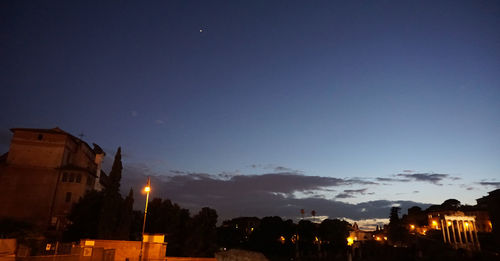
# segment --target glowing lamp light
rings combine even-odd
[[[285,242],[285,237],[283,236],[280,237],[280,241],[283,245]]]
[[[347,239],[347,243],[349,247],[350,246],[353,245],[354,241],[352,237],[348,237]]]
[[[447,223],[448,226],[451,226],[451,222],[449,220]]]
[[[433,220],[432,222],[432,226],[436,229],[438,229],[437,221]]]
[[[377,241],[381,241],[381,238],[377,236],[376,239]]]
[[[415,229],[415,225],[411,224],[410,227],[411,230],[414,230]]]
[[[387,240],[389,238],[385,237],[384,236],[384,240]]]
[[[150,192],[151,188],[152,187],[146,186],[144,189],[145,192]]]

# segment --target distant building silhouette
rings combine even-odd
[[[95,189],[100,190],[105,182],[106,175],[101,171],[101,163],[106,153],[96,144],[93,149],[84,141],[56,127],[52,129],[39,129],[17,128],[10,129],[13,133],[9,151],[0,158],[0,218],[11,218],[28,222],[34,224],[44,230],[62,230],[66,224],[66,218],[70,211],[73,204],[89,190]]]
[[[500,193],[500,189],[495,189],[497,190],[490,191],[487,196],[485,196],[476,200],[479,206],[487,209],[490,217],[489,227],[490,226],[495,237],[497,248],[500,248]]]

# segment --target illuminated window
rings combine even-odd
[[[71,201],[72,193],[70,192],[68,192],[66,193],[65,202],[69,203]]]

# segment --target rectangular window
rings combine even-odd
[[[71,201],[72,193],[70,192],[68,192],[66,193],[65,202],[69,203]]]
[[[67,182],[68,178],[68,173],[64,172],[62,178],[62,182]]]
[[[82,175],[81,174],[77,174],[76,179],[76,183],[81,183]]]
[[[74,174],[75,173],[70,173],[69,178],[69,182],[74,182],[74,177],[75,179]]]

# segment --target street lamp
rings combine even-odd
[[[142,231],[141,242],[140,252],[139,257],[139,261],[143,260],[142,259],[143,250],[144,238],[144,234],[146,221],[147,207],[148,207],[149,195],[151,188],[150,183],[150,179],[148,176],[147,183],[147,184],[144,190],[147,194],[146,198],[145,209],[144,214]]]

